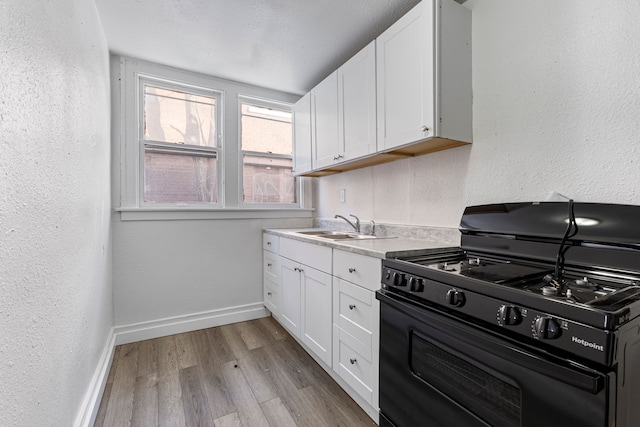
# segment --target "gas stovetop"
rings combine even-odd
[[[552,347],[605,364],[614,363],[615,332],[626,325],[640,325],[640,228],[634,225],[640,215],[640,206],[570,203],[520,203],[467,207],[461,221],[461,248],[456,252],[383,260],[382,292],[442,310],[467,321],[483,324],[499,333],[542,341]]]
[[[640,279],[624,277],[613,277],[609,272],[596,272],[584,270],[578,270],[564,274],[561,280],[554,280],[554,267],[549,265],[532,265],[510,260],[490,258],[478,254],[474,255],[462,254],[445,260],[440,259],[435,261],[423,258],[407,259],[406,261],[423,265],[429,269],[442,271],[447,273],[520,290],[560,301],[592,307],[605,311],[615,311],[629,303],[637,301],[640,290]]]

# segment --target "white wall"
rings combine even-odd
[[[371,219],[395,223],[457,227],[464,206],[491,202],[542,200],[553,190],[579,201],[640,204],[640,142],[640,31],[637,22],[640,17],[640,3],[632,0],[609,2],[594,0],[470,0],[464,4],[472,10],[473,36],[474,145],[318,179],[316,183],[317,217],[331,217],[335,214],[353,213],[366,220]],[[346,188],[347,203],[339,203],[338,191]]]
[[[239,127],[239,94],[284,102],[293,102],[298,98],[292,95],[216,78],[178,70],[137,60],[125,60],[136,64],[136,70],[146,75],[188,82],[224,91],[224,201],[228,211],[200,212],[150,212],[134,208],[123,214],[136,220],[122,220],[120,212],[113,215],[113,254],[114,319],[119,342],[151,337],[191,329],[193,319],[206,319],[220,312],[240,311],[247,305],[258,306],[264,316],[262,286],[262,228],[279,228],[308,227],[312,225],[311,213],[307,211],[304,218],[291,218],[285,210],[264,212],[239,208],[240,196],[238,176],[241,172],[241,154],[238,149]],[[112,152],[112,198],[115,209],[126,204],[126,198],[122,198],[121,177],[122,162],[121,149],[127,144],[126,135],[132,134],[121,130],[128,125],[134,127],[133,136],[137,135],[137,126],[127,121],[122,108],[122,98],[127,99],[126,85],[134,85],[120,65],[121,58],[113,56],[112,61],[113,133]],[[217,219],[185,219],[203,216]],[[212,326],[203,321],[198,327]],[[183,324],[177,329],[167,326]],[[150,332],[133,333],[145,329]],[[125,81],[121,89],[119,81]]]
[[[10,0],[0,3],[0,326],[0,426],[73,426],[100,359],[112,322],[109,163],[109,91],[107,46],[92,0],[60,0],[53,2]]]
[[[262,228],[309,227],[312,219],[264,219],[161,221],[120,221],[116,218],[114,222],[114,300],[115,322],[116,326],[127,326],[140,323],[161,321],[165,319],[223,310],[262,302]]]

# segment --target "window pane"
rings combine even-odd
[[[268,203],[291,204],[296,203],[295,196],[295,179],[292,174],[292,160],[284,158],[274,158],[245,155],[243,157],[243,192],[244,202],[249,203]]]
[[[216,146],[216,99],[210,97],[154,87],[149,85],[144,85],[144,139],[163,142],[180,143],[191,145],[212,147]]]
[[[217,202],[217,156],[215,152],[209,153],[195,153],[178,149],[174,149],[145,145],[144,162],[144,201],[160,203],[191,202],[202,202],[213,203]]]
[[[288,155],[292,155],[292,138],[291,113],[287,111],[268,108],[242,103],[241,127],[242,131],[241,140],[241,149],[245,151],[250,151]]]

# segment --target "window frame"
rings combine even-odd
[[[249,208],[274,209],[298,209],[302,207],[302,200],[301,202],[302,190],[301,181],[298,176],[293,176],[294,182],[295,203],[268,203],[244,202],[244,156],[249,155],[257,157],[291,159],[293,163],[293,104],[284,102],[276,101],[248,95],[238,95],[238,184],[238,199],[240,207]],[[242,150],[242,104],[249,104],[257,107],[268,108],[287,111],[292,114],[291,128],[292,138],[292,155],[269,153],[258,151]]]
[[[222,91],[151,76],[144,74],[138,74],[136,81],[137,87],[137,113],[136,117],[137,123],[138,155],[138,190],[139,206],[144,207],[197,207],[220,208],[224,206],[224,193],[222,183],[222,179],[224,175],[224,151],[222,147],[223,135],[223,119],[222,112],[224,108]],[[216,169],[216,202],[196,202],[192,201],[172,202],[147,202],[144,197],[145,146],[151,146],[161,148],[169,148],[186,153],[192,153],[196,155],[203,153],[215,154],[217,164]],[[145,87],[147,85],[161,89],[176,91],[196,95],[204,96],[215,100],[216,137],[214,147],[190,145],[144,139]]]
[[[171,67],[128,57],[112,55],[110,59],[112,104],[111,124],[112,136],[112,202],[122,221],[144,221],[225,219],[313,218],[312,178],[298,178],[298,204],[294,206],[242,205],[238,197],[241,182],[238,176],[239,147],[238,96],[247,96],[252,99],[273,100],[274,103],[292,104],[299,98],[295,95],[271,89],[258,87],[195,72]],[[179,89],[201,89],[220,93],[221,100],[217,147],[221,156],[218,162],[218,203],[153,203],[144,203],[143,168],[140,139],[141,114],[142,110],[140,78],[149,78],[153,84],[163,83],[177,85]]]

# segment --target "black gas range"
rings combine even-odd
[[[380,380],[381,425],[405,425],[518,426],[556,425],[607,426],[630,426],[640,424],[640,408],[631,402],[640,398],[640,223],[640,206],[557,202],[497,204],[467,207],[460,223],[461,247],[429,255],[383,260],[382,289],[376,294],[381,303]]]

